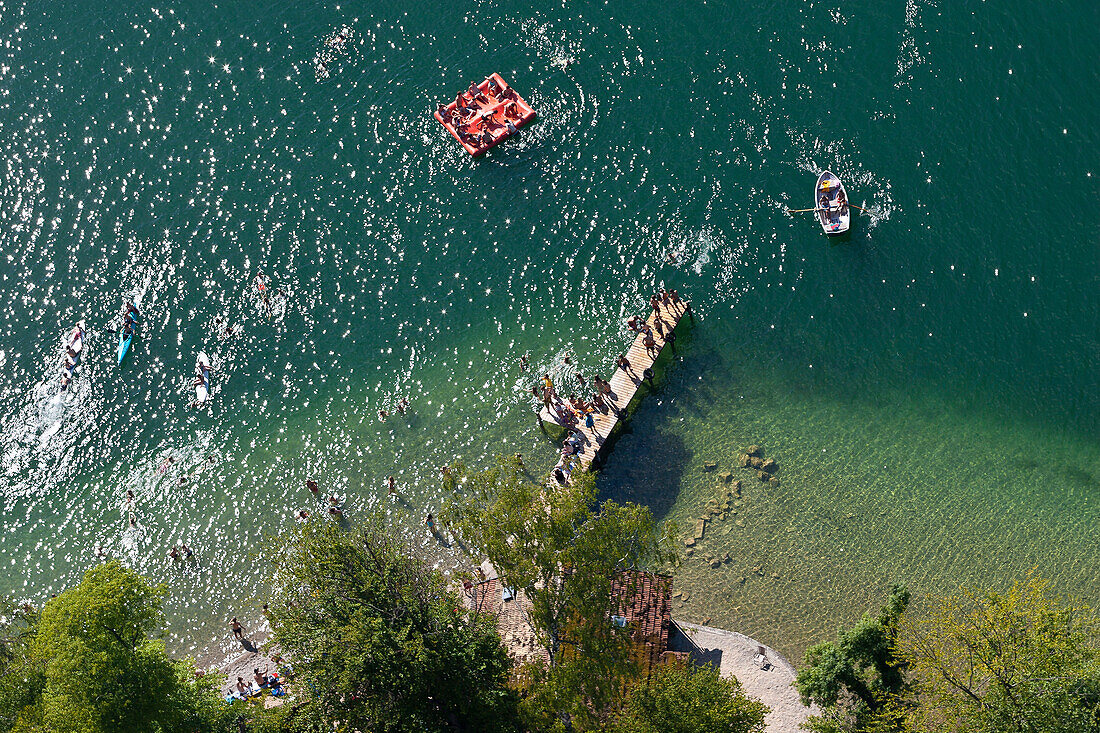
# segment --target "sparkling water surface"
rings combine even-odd
[[[1098,600],[1100,471],[1098,173],[1100,82],[1093,61],[1100,6],[1078,1],[1031,14],[1005,4],[910,2],[905,4],[699,3],[690,6],[475,4],[156,4],[0,3],[0,258],[0,488],[4,499],[0,591],[38,601],[71,584],[104,552],[168,583],[171,645],[193,654],[219,647],[229,615],[257,624],[268,564],[279,555],[278,535],[301,509],[318,510],[305,479],[347,497],[349,516],[385,510],[393,527],[448,565],[452,555],[419,524],[442,501],[438,467],[459,458],[479,466],[495,454],[521,452],[533,472],[552,466],[556,446],[537,426],[527,391],[536,374],[606,371],[628,340],[622,324],[663,284],[691,298],[696,316],[600,474],[604,495],[644,501],[688,532],[745,445],[760,444],[780,465],[778,488],[734,468],[744,487],[739,513],[711,526],[699,552],[677,571],[677,588],[693,592],[675,613],[744,631],[794,656],[907,581],[919,596],[962,583],[1000,583],[1036,567],[1063,591]],[[481,160],[471,160],[429,115],[435,104],[497,70],[536,108],[540,120]],[[828,240],[807,213],[817,172],[837,172],[864,214],[842,240]],[[90,326],[74,388],[60,395],[56,365],[65,337],[80,317]],[[139,298],[145,325],[119,368],[114,329],[125,297]],[[213,400],[201,410],[188,407],[198,351],[214,359]],[[172,563],[166,551],[182,541],[196,549],[194,563]],[[728,552],[732,560],[713,570],[698,556]],[[343,47],[327,43],[344,25],[353,32]],[[253,281],[261,271],[271,296],[265,305]],[[399,501],[386,498],[387,475],[400,485]]]

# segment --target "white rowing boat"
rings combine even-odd
[[[824,171],[819,177],[815,186],[814,203],[820,224],[827,235],[839,235],[848,231],[850,223],[850,209],[847,203],[847,194],[840,179],[829,171]]]

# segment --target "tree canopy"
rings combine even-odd
[[[865,614],[853,628],[840,631],[836,640],[817,644],[807,650],[803,669],[799,671],[795,683],[804,704],[815,704],[821,708],[822,714],[811,719],[811,729],[819,731],[863,731],[896,729],[899,723],[894,712],[896,702],[907,688],[903,662],[893,654],[898,622],[908,605],[911,594],[902,586],[895,586],[888,601],[876,616]]]
[[[978,733],[1084,733],[1100,731],[1100,623],[1095,611],[1081,604],[1065,602],[1051,594],[1048,581],[1030,575],[1004,592],[963,590],[942,600],[927,614],[904,621],[897,648],[918,685],[920,704],[911,711],[908,720],[911,730],[963,730]]]
[[[656,669],[648,681],[633,685],[623,709],[609,729],[610,733],[764,733],[767,708],[762,702],[746,696],[737,678],[723,678],[712,664],[701,667],[677,664],[665,664]]]
[[[330,522],[303,523],[286,541],[285,558],[275,579],[277,588],[270,616],[275,641],[296,664],[296,694],[301,704],[292,722],[297,730],[422,731],[460,730],[479,731],[511,730],[514,726],[515,695],[506,687],[510,663],[491,618],[466,613],[440,572],[433,570],[392,537],[377,521],[351,533]]]
[[[165,733],[183,730],[200,732],[224,729],[228,714],[208,682],[194,680],[192,663],[168,658],[161,640],[152,636],[159,630],[165,586],[148,584],[141,576],[114,560],[88,570],[79,586],[67,590],[47,603],[40,614],[24,610],[8,616],[0,681],[0,715],[12,731],[58,731],[64,733]]]
[[[623,599],[613,597],[613,586],[622,573],[647,568],[667,559],[650,509],[634,504],[598,503],[593,475],[575,471],[572,483],[547,490],[513,458],[499,458],[495,466],[475,472],[459,464],[450,471],[448,481],[455,497],[446,512],[456,532],[477,561],[486,556],[496,569],[506,587],[522,589],[531,603],[530,622],[550,661],[548,670],[531,670],[525,678],[533,683],[525,688],[524,709],[531,725],[589,727],[597,723],[637,670],[631,654],[629,632],[611,623],[610,617]]]

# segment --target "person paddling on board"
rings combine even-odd
[[[265,282],[266,279],[262,272],[257,272],[254,282],[258,293],[269,317],[271,316],[271,307],[268,293]]]

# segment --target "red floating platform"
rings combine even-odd
[[[496,72],[477,85],[478,94],[472,97],[467,89],[448,105],[440,105],[433,115],[472,156],[479,156],[517,132],[519,128],[536,118],[535,111]]]

